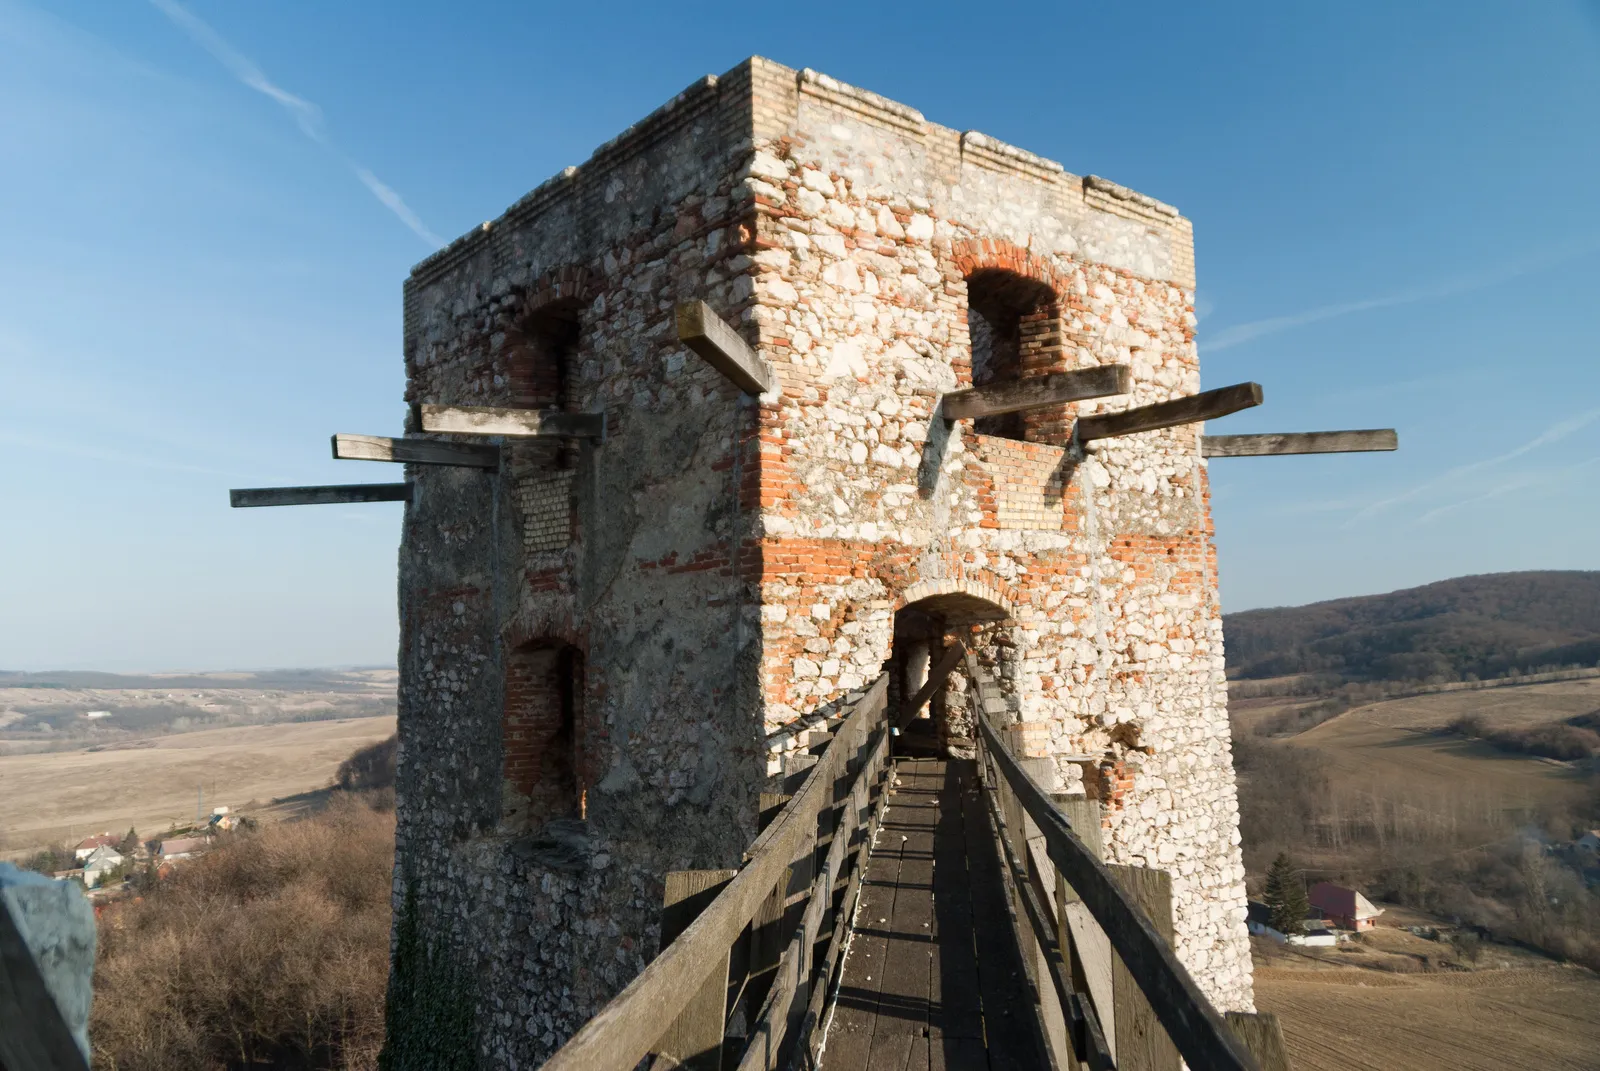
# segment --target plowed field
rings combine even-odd
[[[1504,1071],[1523,1068],[1544,1071],[1593,1071],[1600,1068],[1600,977],[1582,969],[1565,967],[1398,976],[1369,970],[1303,970],[1257,967],[1255,988],[1258,1010],[1278,1013],[1295,1071]]]

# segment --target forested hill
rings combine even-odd
[[[1600,571],[1543,571],[1468,576],[1381,595],[1342,599],[1302,606],[1245,611],[1224,616],[1228,677],[1261,678],[1313,672],[1342,680],[1445,681],[1600,663]]]

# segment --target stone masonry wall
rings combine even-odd
[[[890,657],[896,612],[914,604],[975,644],[1024,752],[1055,758],[1062,788],[1087,790],[1104,802],[1110,857],[1173,872],[1179,954],[1222,1007],[1250,1007],[1249,965],[1208,504],[1193,426],[1105,442],[1075,463],[1063,443],[1074,414],[1155,401],[1197,390],[1190,227],[1169,206],[983,137],[930,125],[916,111],[814,74],[755,59],[686,93],[414,270],[406,289],[407,401],[477,405],[552,405],[606,415],[605,443],[508,444],[500,473],[414,466],[401,553],[401,734],[395,898],[398,940],[415,928],[422,952],[398,957],[390,992],[423,992],[427,976],[468,980],[471,1036],[484,1067],[536,1066],[650,959],[665,871],[735,865],[755,831],[756,799],[804,727],[869,685]],[[1028,316],[1016,363],[1023,375],[1117,361],[1133,368],[1134,395],[1030,417],[1019,440],[981,434],[936,412],[941,394],[971,382],[967,278],[1009,272],[1049,298]],[[675,341],[673,306],[704,299],[773,364],[780,388],[752,401]],[[561,744],[514,651],[563,649],[583,666],[576,731]],[[935,703],[951,747],[971,738],[970,686],[958,676]],[[566,747],[582,813],[538,771],[567,768],[537,748]],[[529,360],[561,350],[567,371],[560,385]],[[560,312],[560,347],[545,327]]]
[[[485,1067],[535,1067],[655,955],[663,875],[671,869],[735,866],[755,832],[756,798],[766,776],[758,691],[759,621],[737,553],[753,509],[755,410],[733,387],[676,342],[673,307],[696,297],[736,316],[751,295],[746,204],[732,196],[749,137],[749,95],[737,73],[699,83],[660,112],[416,269],[406,291],[407,401],[469,405],[552,406],[606,414],[605,443],[510,443],[498,474],[414,465],[401,556],[402,627],[396,915],[412,910],[434,973],[471,985],[472,1035]],[[563,395],[522,328],[552,308],[574,321]],[[560,737],[553,662],[557,647],[578,651],[583,667],[577,732]],[[569,775],[554,747],[573,749]]]
[[[745,183],[756,206],[757,315],[763,352],[782,378],[781,398],[764,399],[761,449],[763,678],[769,732],[837,701],[870,680],[889,653],[893,614],[922,593],[986,591],[1009,622],[986,630],[985,650],[1030,754],[1056,757],[1064,788],[1084,787],[1104,801],[1110,858],[1173,872],[1179,955],[1222,1007],[1248,1008],[1251,1003],[1244,895],[1204,472],[1193,426],[1097,443],[1079,465],[1064,450],[1073,415],[1164,400],[1199,390],[1189,226],[1171,208],[978,135],[938,128],[910,109],[816,75],[766,64],[756,70],[756,140]],[[947,423],[935,410],[940,394],[972,383],[967,279],[1001,272],[1047,286],[1054,297],[1022,320],[1022,375],[1120,362],[1133,369],[1133,396],[1029,415],[1021,441],[972,434],[971,422]],[[945,695],[948,710],[966,711],[959,681]],[[951,621],[970,627],[971,616],[945,607]]]

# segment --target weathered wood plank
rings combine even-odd
[[[1083,442],[1155,430],[1217,418],[1261,404],[1263,397],[1262,386],[1253,382],[1247,382],[1119,412],[1081,418],[1077,421],[1075,434],[1079,442]]]
[[[345,434],[334,434],[332,438],[332,452],[335,459],[427,464],[497,469],[500,463],[500,448],[493,444],[461,443],[433,440]]]
[[[944,684],[949,674],[966,654],[966,647],[958,637],[930,670],[927,680],[914,696],[903,704],[896,719],[896,727],[902,729],[914,719],[920,710]]]
[[[1077,401],[1128,393],[1131,388],[1131,371],[1126,365],[1107,365],[980,386],[946,393],[942,399],[944,417],[950,420],[985,417],[1024,411]]]
[[[33,957],[4,900],[0,898],[0,1066],[10,1071],[87,1071],[88,1066]]]
[[[722,970],[708,976],[688,1004],[673,1022],[659,1043],[660,1053],[695,1071],[719,1071],[726,1020],[728,950],[723,949]],[[665,889],[660,923],[662,947],[668,947],[732,880],[738,871],[725,869],[670,871],[665,875]]]
[[[1113,962],[1113,1024],[1116,1037],[1115,1051],[1118,1067],[1127,1071],[1179,1071],[1182,1061],[1175,1046],[1160,1025],[1151,1006],[1126,964],[1119,958]],[[1107,869],[1122,888],[1150,917],[1159,935],[1170,946],[1173,939],[1171,877],[1166,872],[1149,868],[1108,864]]]
[[[735,331],[702,301],[680,303],[676,310],[676,326],[679,339],[747,394],[758,395],[771,391],[777,386],[777,378],[771,366],[752,350]]]
[[[1291,1065],[1278,1019],[1274,1013],[1250,1013],[1231,1011],[1225,1014],[1225,1019],[1230,1028],[1239,1036],[1255,1057],[1262,1071],[1291,1071]]]
[[[425,404],[420,406],[421,428],[423,432],[532,438],[583,438],[603,440],[605,433],[605,415],[601,413],[580,413],[514,408],[453,406]]]
[[[230,489],[230,506],[236,508],[278,506],[410,501],[411,486],[409,482],[397,483]]]
[[[797,1032],[797,1038],[809,1060],[809,1066],[816,1067],[824,1037],[819,1027],[828,999],[837,996],[834,982],[843,980],[842,954],[846,933],[855,917],[867,864],[867,856],[879,829],[889,793],[888,780],[881,775],[888,748],[888,733],[883,731],[878,737],[861,778],[852,789],[850,809],[859,816],[858,832],[836,834],[835,847],[853,843],[847,862],[840,861],[849,876],[834,918],[833,928],[806,1014]]]
[[[1395,429],[1359,430],[1293,433],[1247,434],[1201,437],[1201,454],[1205,457],[1264,456],[1356,452],[1393,451],[1399,447]]]

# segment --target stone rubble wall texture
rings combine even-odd
[[[1108,858],[1173,873],[1178,954],[1222,1008],[1251,1008],[1248,944],[1207,491],[1194,426],[1099,442],[1076,464],[1062,444],[1073,414],[1120,409],[1197,391],[1191,226],[1169,206],[974,133],[939,128],[911,109],[813,73],[754,59],[686,93],[414,270],[406,290],[407,401],[510,406],[530,396],[514,357],[521,323],[554,302],[578,309],[567,408],[606,414],[606,442],[580,445],[558,473],[545,446],[514,444],[504,474],[414,465],[401,554],[401,747],[396,908],[412,893],[428,946],[479,982],[478,1040],[485,1066],[531,1066],[544,1058],[654,955],[664,872],[735,865],[755,831],[757,799],[802,737],[883,672],[897,610],[915,602],[974,644],[1024,753],[1055,758],[1063,790],[1087,790],[1104,803]],[[1048,286],[1052,300],[1024,326],[1023,375],[1116,362],[1132,367],[1133,395],[1070,407],[1025,422],[1026,441],[981,435],[936,413],[941,394],[972,383],[966,278],[999,269]],[[579,779],[587,788],[586,823],[505,822],[504,726],[509,653],[531,642],[575,646],[585,659]],[[779,389],[750,400],[675,340],[673,307],[693,298],[707,301],[776,369]],[[958,672],[937,702],[952,747],[971,741],[974,692]]]

